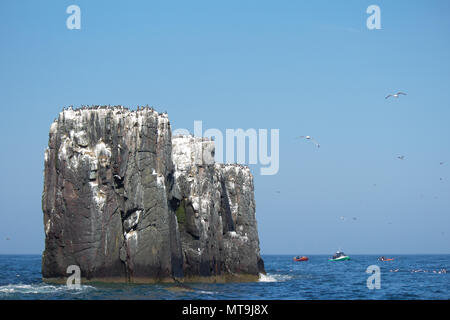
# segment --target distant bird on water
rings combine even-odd
[[[390,94],[384,98],[387,99],[390,97],[400,98],[398,97],[401,95],[407,95],[407,94],[402,92],[398,92],[394,94]]]
[[[403,155],[401,156],[397,156],[398,159],[403,160],[404,160],[405,157]]]
[[[309,140],[311,140],[319,149],[320,145],[315,139],[310,136],[306,135],[308,136],[301,136],[297,138],[303,138]]]
[[[445,162],[440,162],[440,165],[443,165],[444,163]]]
[[[11,239],[8,237],[5,239],[8,241]]]

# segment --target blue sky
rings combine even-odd
[[[202,120],[204,128],[280,129],[280,170],[276,176],[261,176],[257,165],[253,166],[258,225],[262,254],[300,254],[333,253],[339,246],[348,253],[450,253],[450,46],[450,2],[444,1],[134,1],[130,3],[106,1],[22,1],[2,0],[0,4],[0,141],[2,177],[0,185],[1,216],[0,233],[0,253],[41,253],[44,248],[44,232],[41,205],[44,154],[50,125],[63,106],[89,104],[153,105],[160,111],[168,111],[173,128],[193,129],[193,120]],[[68,30],[66,9],[71,3],[81,7],[81,30]],[[371,3],[381,7],[381,30],[368,30],[366,9]],[[320,142],[321,148],[295,137],[310,134]],[[387,94],[399,90],[409,93],[398,99],[383,99]],[[403,154],[406,160],[396,159]]]

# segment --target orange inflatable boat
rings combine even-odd
[[[298,257],[294,257],[293,260],[296,261],[308,261],[309,259],[308,257],[304,256],[296,256]]]

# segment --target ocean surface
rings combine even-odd
[[[450,299],[450,255],[393,255],[394,261],[380,262],[375,255],[351,255],[350,261],[328,262],[329,255],[311,255],[308,262],[294,262],[291,255],[263,255],[267,274],[260,276],[259,282],[249,283],[209,284],[195,283],[188,284],[191,290],[180,290],[172,284],[144,285],[122,284],[109,284],[81,285],[80,289],[69,288],[64,285],[51,285],[43,283],[41,279],[41,255],[0,255],[0,299],[155,299],[239,299],[258,300],[287,299],[291,300],[350,299],[378,299],[382,300],[401,299]],[[376,265],[380,267],[380,289],[367,289],[367,279],[371,275],[365,272],[369,265]]]

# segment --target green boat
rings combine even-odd
[[[341,261],[350,260],[350,257],[344,254],[344,252],[337,251],[335,255],[330,259],[327,261]]]

